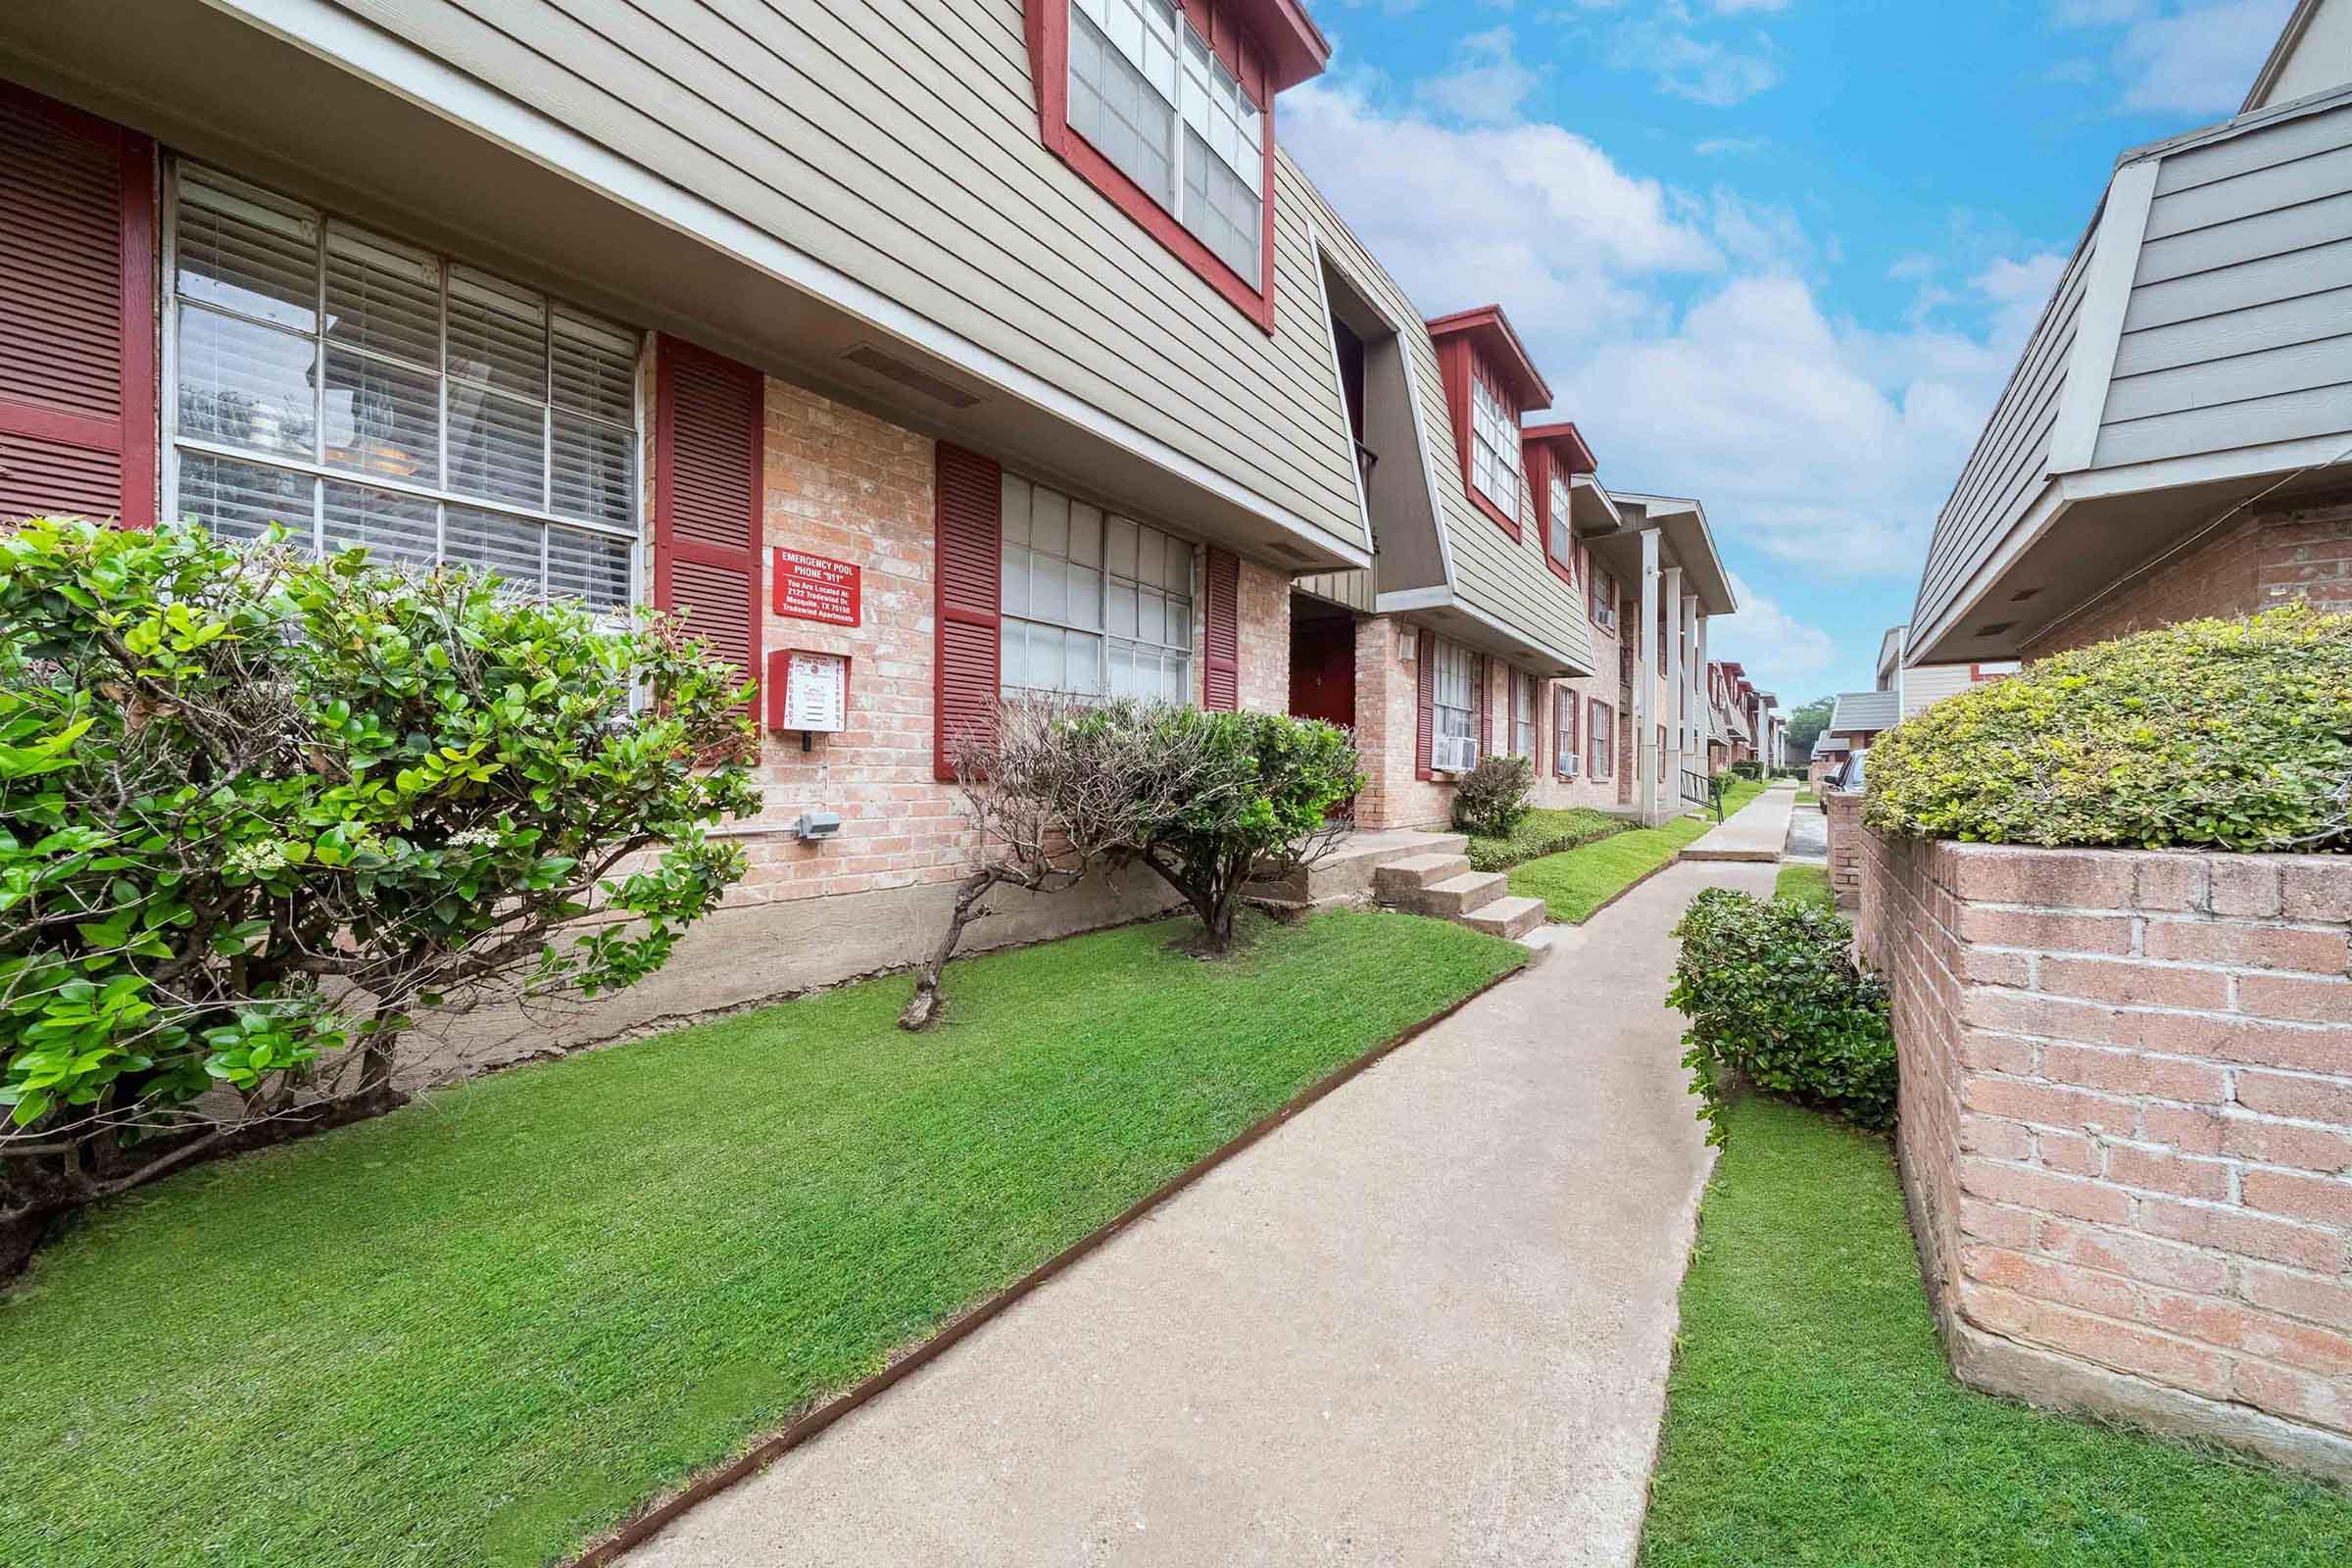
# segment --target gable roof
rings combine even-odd
[[[1434,342],[1442,343],[1452,337],[1466,337],[1504,381],[1524,412],[1549,408],[1553,393],[1535,366],[1498,304],[1479,307],[1427,320],[1426,327]]]
[[[1891,728],[1899,719],[1899,698],[1896,692],[1889,690],[1876,690],[1868,692],[1845,693],[1838,695],[1830,722],[1825,732],[1847,733],[1873,732]]]

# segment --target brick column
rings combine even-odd
[[[1860,842],[1863,797],[1859,792],[1824,791],[1819,794],[1826,816],[1830,880],[1838,908],[1855,909],[1861,903],[1863,887],[1863,864]]]

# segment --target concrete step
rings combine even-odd
[[[1398,829],[1350,833],[1314,866],[1279,879],[1258,879],[1244,890],[1247,897],[1319,908],[1372,898],[1377,868],[1402,858],[1428,854],[1461,855],[1467,844],[1466,835]]]
[[[1507,891],[1507,876],[1499,872],[1468,872],[1438,881],[1423,888],[1416,897],[1422,913],[1445,918],[1459,918],[1480,909],[1503,897]]]
[[[1494,900],[1472,912],[1459,917],[1459,922],[1474,930],[1517,940],[1544,924],[1544,906],[1541,899],[1512,896]]]
[[[1414,905],[1418,894],[1435,883],[1468,872],[1471,864],[1465,855],[1430,853],[1410,856],[1377,867],[1374,873],[1374,894],[1381,904],[1407,906]]]

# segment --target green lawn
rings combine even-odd
[[[1509,872],[1510,894],[1544,900],[1549,922],[1582,923],[1597,908],[1642,877],[1669,862],[1681,849],[1697,839],[1716,823],[1711,811],[1679,817],[1657,828],[1634,828],[1576,849],[1522,863]],[[1756,781],[1735,780],[1725,788],[1725,813],[1727,817],[1764,792],[1765,785]]]
[[[1812,790],[1800,788],[1795,794],[1795,804],[1799,806],[1818,806],[1819,802],[1818,796]]]
[[[1777,875],[1774,897],[1817,904],[1826,908],[1835,908],[1835,900],[1826,865],[1798,862],[1782,864]]]
[[[1169,951],[1184,923],[1150,924],[957,963],[949,974],[950,1019],[923,1038],[892,1027],[910,983],[895,978],[475,1082],[381,1120],[172,1179],[98,1214],[43,1255],[0,1312],[9,1440],[0,1446],[0,1563],[68,1566],[539,1563],[618,1520],[630,1507],[847,1385],[1067,1247],[1307,1086],[1525,960],[1519,946],[1414,916],[1340,911],[1291,929],[1254,923],[1255,945],[1237,960],[1207,964]]]
[[[1662,1446],[1641,1557],[1643,1568],[1750,1568],[1754,1565],[1870,1565],[1874,1568],[2093,1568],[2341,1567],[2352,1550],[2352,1494],[2184,1446],[2046,1413],[1965,1390],[1948,1375],[1931,1323],[1887,1144],[1808,1110],[1751,1096],[1732,1108],[1729,1140],[1703,1210],[1699,1244],[1681,1296],[1682,1324]]]
[[[1626,818],[1589,808],[1533,809],[1507,838],[1470,834],[1466,853],[1476,871],[1501,870],[1536,858],[1589,843],[1626,829]]]

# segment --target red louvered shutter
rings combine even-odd
[[[1206,571],[1203,692],[1204,709],[1229,711],[1238,710],[1239,657],[1239,560],[1233,553],[1212,548],[1208,554]]]
[[[1429,780],[1433,778],[1434,725],[1435,637],[1427,629],[1416,630],[1416,779]]]
[[[763,437],[763,376],[758,370],[664,334],[657,347],[654,599],[657,608],[683,613],[687,631],[752,681],[761,676],[761,523]]]
[[[157,373],[155,352],[156,276],[152,141],[145,137],[0,81],[0,520],[44,513],[119,519],[132,527],[152,527],[156,514]]]
[[[955,752],[961,737],[993,735],[1001,686],[1001,580],[1003,483],[1000,466],[991,460],[942,442],[936,448],[936,540],[935,776],[945,782],[956,778]]]

